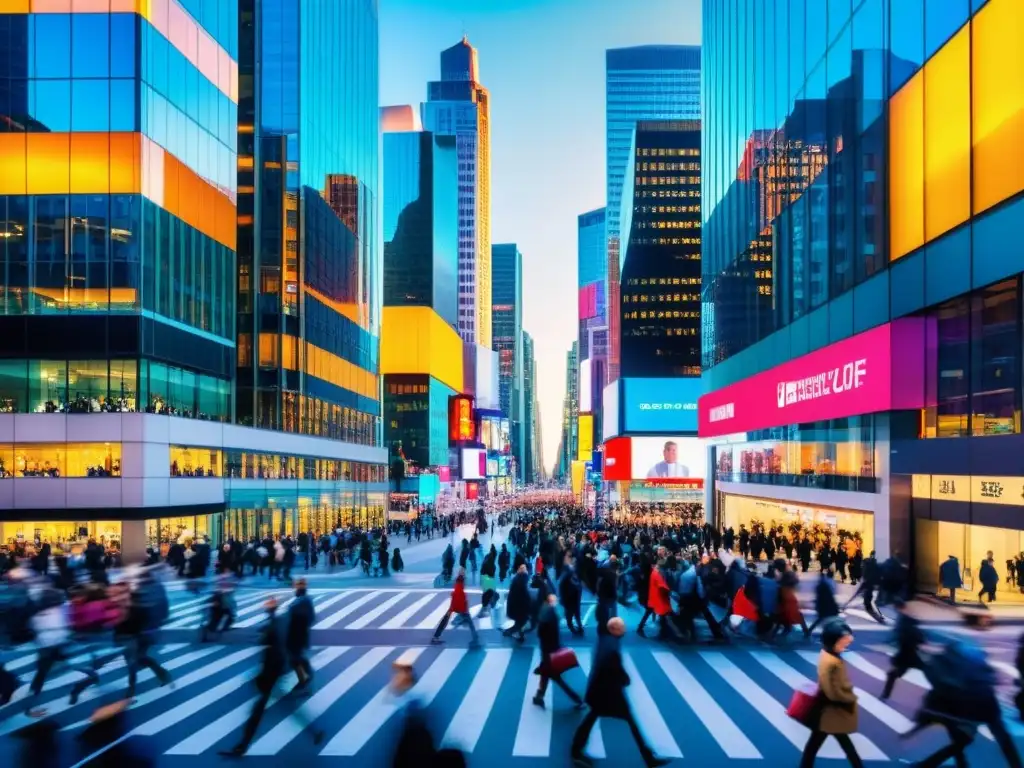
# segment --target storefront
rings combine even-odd
[[[730,527],[738,533],[742,524],[749,532],[759,528],[784,528],[784,534],[792,540],[806,535],[815,541],[822,541],[827,534],[833,547],[848,540],[860,547],[865,557],[875,548],[873,513],[858,510],[808,505],[728,493],[718,493],[716,499],[716,507],[719,513],[717,524],[722,527]]]
[[[52,550],[70,552],[77,546],[93,540],[111,549],[119,549],[121,540],[121,521],[113,521],[17,521],[0,523],[0,541],[4,546],[18,548],[29,545],[37,547],[44,543],[49,543]]]

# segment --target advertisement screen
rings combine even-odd
[[[603,405],[602,440],[607,441],[619,434],[619,391],[620,383],[617,381],[605,386],[602,396]]]
[[[497,458],[487,459],[486,468],[488,477],[497,477],[499,473],[499,463]]]
[[[497,451],[501,450],[501,438],[500,419],[491,417],[482,417],[480,421],[480,436],[479,440],[488,450]]]
[[[484,479],[486,475],[486,452],[481,449],[470,448],[462,450],[461,463],[463,480],[477,480]]]
[[[698,400],[703,390],[700,378],[673,378],[651,379],[628,378],[623,381],[624,389],[623,407],[626,432],[696,433],[698,424]]]
[[[587,359],[580,362],[578,387],[579,409],[579,413],[589,413],[593,411],[592,394],[592,365],[591,360]]]
[[[449,437],[452,442],[471,441],[476,438],[476,432],[474,418],[473,399],[467,396],[459,395],[449,399]]]
[[[918,409],[925,405],[925,361],[926,339],[932,337],[926,318],[903,318],[833,344],[701,397],[698,408],[700,437],[713,437],[791,424],[827,420],[883,411]]]
[[[639,437],[631,439],[631,456],[632,480],[667,481],[693,479],[703,480],[706,474],[706,448],[697,437]]]
[[[593,451],[593,414],[580,414],[578,418],[578,446],[577,459],[581,461],[585,461],[589,460]]]
[[[604,447],[603,470],[603,477],[607,482],[622,481],[629,481],[632,475],[631,456],[631,437],[617,437],[606,442]]]

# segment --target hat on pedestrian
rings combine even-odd
[[[826,622],[823,628],[821,636],[823,647],[830,650],[838,643],[840,639],[846,636],[853,635],[852,630],[848,624],[838,617],[834,617]]]

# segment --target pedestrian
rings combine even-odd
[[[508,618],[514,622],[513,626],[503,631],[503,635],[509,636],[515,635],[518,642],[523,642],[525,638],[523,630],[530,617],[529,573],[525,564],[520,565],[515,575],[512,579],[506,601],[505,612]]]
[[[584,635],[584,630],[581,617],[582,586],[575,567],[575,560],[571,551],[567,551],[564,557],[563,571],[558,583],[559,596],[569,631],[575,635]]]
[[[244,727],[241,739],[237,745],[229,750],[220,752],[220,756],[233,757],[240,757],[247,752],[256,733],[263,715],[279,679],[284,675],[287,663],[283,624],[277,616],[277,602],[272,596],[264,604],[267,620],[261,632],[260,643],[264,648],[261,666],[254,681],[258,694]],[[324,735],[322,731],[314,729],[312,733],[314,744],[318,745],[322,742]],[[299,716],[300,708],[291,717]]]
[[[510,562],[510,554],[508,551],[506,543],[502,543],[501,550],[498,555],[499,581],[503,584],[509,572]]]
[[[840,619],[834,618],[828,621],[822,630],[822,649],[818,661],[818,678],[819,697],[813,719],[809,725],[811,732],[801,758],[800,768],[812,768],[818,751],[830,735],[835,737],[853,768],[862,768],[863,764],[850,737],[858,728],[858,699],[849,678],[841,655],[854,640],[850,627]]]
[[[538,625],[538,639],[540,644],[541,662],[535,671],[540,677],[538,689],[533,699],[534,705],[544,708],[544,699],[550,680],[556,683],[575,703],[577,709],[582,709],[584,705],[583,699],[563,681],[562,674],[569,669],[579,665],[571,650],[562,648],[559,635],[559,621],[556,609],[557,597],[552,593],[547,595],[546,604],[541,610]]]
[[[592,766],[592,760],[583,753],[594,725],[600,717],[609,717],[626,721],[646,765],[650,768],[666,765],[669,761],[656,755],[646,743],[632,712],[625,691],[631,681],[624,667],[620,647],[621,638],[625,632],[625,624],[621,618],[615,617],[609,620],[606,633],[600,637],[585,695],[585,702],[589,710],[575,732],[572,743],[571,756],[575,765],[585,767]]]
[[[286,648],[290,667],[297,675],[298,681],[293,691],[308,692],[312,682],[313,670],[307,655],[310,645],[311,629],[315,621],[315,610],[312,602],[307,593],[307,584],[305,579],[298,579],[296,583],[295,597],[289,609],[286,642]]]
[[[815,620],[805,632],[805,636],[809,637],[819,625],[834,617],[838,617],[840,612],[835,595],[835,588],[831,572],[821,572],[815,590],[815,609],[817,616]]]
[[[455,626],[465,625],[469,628],[472,637],[470,648],[480,648],[480,643],[476,628],[469,613],[468,601],[465,591],[465,570],[460,567],[451,596],[449,608],[440,621],[431,640],[432,644],[439,644],[443,642],[441,636],[448,624],[453,614],[457,617]]]
[[[949,590],[949,603],[955,605],[956,600],[956,590],[963,587],[963,583],[958,560],[954,555],[950,554],[945,562],[940,567],[939,576],[941,587]]]
[[[996,592],[999,582],[999,576],[994,566],[993,551],[988,551],[985,559],[982,561],[979,572],[979,581],[983,584],[978,596],[979,602],[981,602],[986,594],[988,595],[988,602],[990,603],[994,601],[996,597]]]

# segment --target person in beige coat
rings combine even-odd
[[[855,768],[862,768],[863,764],[850,737],[858,729],[858,700],[841,656],[854,640],[851,628],[839,618],[832,618],[825,626],[822,632],[822,649],[818,662],[819,709],[817,719],[803,753],[799,768],[812,768],[818,751],[829,736],[835,736],[851,765]]]

